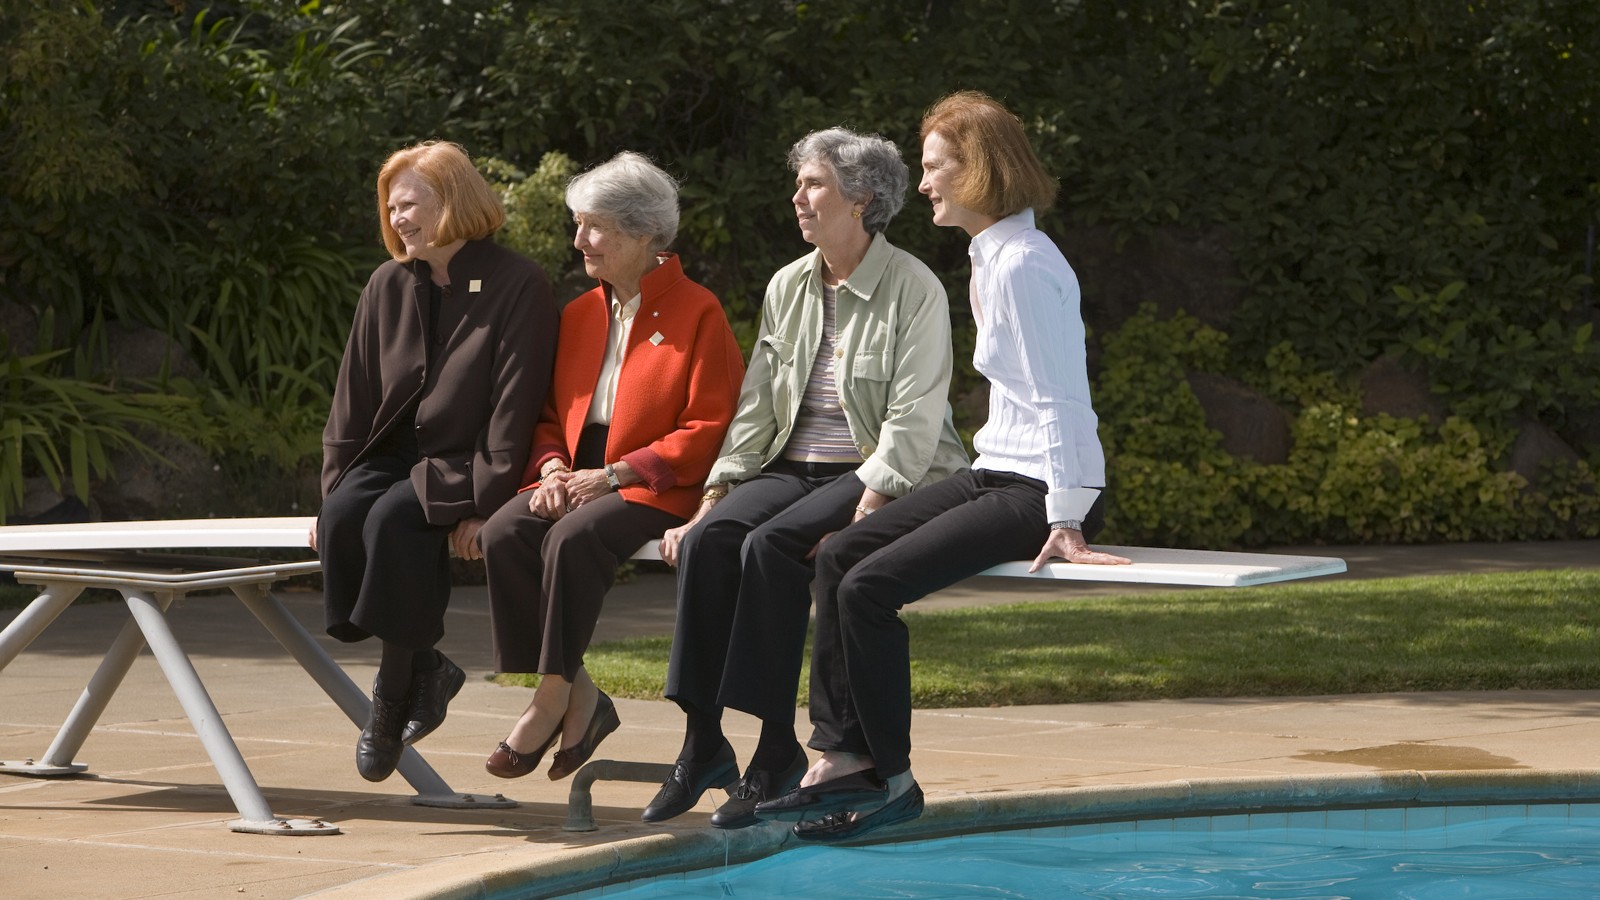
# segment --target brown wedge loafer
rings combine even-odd
[[[550,780],[559,780],[575,772],[589,760],[602,740],[621,725],[611,697],[600,691],[588,728],[579,743],[570,748],[556,751],[549,773]]]
[[[558,728],[542,746],[532,753],[522,754],[516,751],[503,741],[499,743],[496,749],[486,760],[485,769],[489,774],[502,778],[516,778],[524,776],[538,768],[545,754],[555,742],[560,733]]]

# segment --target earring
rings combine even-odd
[[[852,213],[852,217],[856,219],[860,219],[862,215],[862,211],[859,209],[855,209]]]

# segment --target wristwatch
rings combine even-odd
[[[604,469],[607,482],[612,491],[618,491],[622,485],[615,472],[612,464],[605,464]]]
[[[1082,532],[1082,520],[1074,519],[1049,522],[1049,526],[1051,530],[1055,530],[1070,529]]]

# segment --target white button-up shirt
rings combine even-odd
[[[975,469],[1012,472],[1041,480],[1048,486],[1046,508],[1049,521],[1084,519],[1105,482],[1103,450],[1097,436],[1097,417],[1091,406],[1079,286],[1075,274],[1055,244],[1035,227],[1032,209],[1001,220],[978,234],[970,244],[978,328],[973,365],[990,383],[989,420],[974,436]]]
[[[611,294],[611,320],[608,332],[608,344],[605,358],[586,420],[586,424],[610,424],[614,407],[618,378],[636,313],[641,304],[642,292],[623,302],[617,300],[612,292],[608,290]]]

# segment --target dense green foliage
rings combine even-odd
[[[1284,399],[1309,398],[1293,423],[1293,450],[1284,465],[1265,465],[1232,457],[1220,448],[1218,434],[1207,427],[1197,399],[1184,381],[1186,372],[1226,372],[1231,354],[1227,337],[1185,315],[1159,321],[1147,308],[1108,339],[1096,393],[1106,451],[1113,464],[1110,520],[1118,542],[1167,546],[1212,546],[1241,544],[1386,543],[1567,538],[1600,534],[1600,495],[1589,463],[1547,474],[1535,485],[1495,464],[1502,448],[1469,420],[1455,415],[1442,422],[1359,415],[1357,398],[1333,376],[1311,369],[1285,341],[1268,354],[1265,369],[1257,374],[1266,392]]]
[[[784,152],[804,131],[841,123],[895,139],[916,168],[916,125],[926,105],[955,87],[987,89],[1019,112],[1064,190],[1045,230],[1109,229],[1120,242],[1160,234],[1222,234],[1239,302],[1223,332],[1145,314],[1097,336],[1096,402],[1112,463],[1115,539],[1214,544],[1299,540],[1426,540],[1595,534],[1594,446],[1573,438],[1600,414],[1600,349],[1584,256],[1600,209],[1598,5],[1585,2],[1420,0],[1399,4],[932,0],[821,0],[763,3],[668,0],[619,8],[586,0],[455,0],[448,4],[355,0],[173,4],[158,0],[43,5],[0,0],[0,299],[54,311],[59,346],[79,344],[95,320],[143,323],[171,333],[202,365],[199,384],[172,388],[231,424],[212,436],[217,448],[290,466],[316,456],[316,433],[356,293],[377,259],[370,182],[392,149],[423,138],[455,139],[492,164],[514,215],[506,239],[570,278],[558,185],[566,173],[628,148],[651,154],[684,182],[680,247],[691,273],[717,291],[746,335],[768,274],[804,250],[793,225]],[[1221,452],[1182,381],[1191,370],[1225,374],[1269,392],[1297,416],[1295,457],[1285,466],[1257,466]],[[1383,354],[1423,369],[1454,416],[1447,422],[1361,420],[1352,376]],[[945,276],[962,356],[970,341],[963,236],[934,228],[915,197],[889,233]],[[1590,460],[1528,489],[1504,468],[1509,433],[1524,418],[1543,422],[1579,446]],[[92,348],[88,371],[47,370],[58,377],[102,382]],[[7,446],[1,465],[42,473]],[[1085,282],[1085,308],[1096,308],[1106,286]],[[82,438],[62,424],[59,447]]]
[[[905,615],[911,641],[913,704],[917,709],[1206,697],[1346,694],[1403,691],[1592,688],[1600,672],[1593,650],[1600,628],[1592,599],[1600,585],[1600,573],[1593,569],[1364,580],[1316,581],[1264,587],[1102,595],[1056,600]],[[584,663],[596,682],[615,696],[657,699],[663,691],[670,637],[615,641],[589,648]],[[500,675],[501,684],[531,685],[538,676]],[[802,671],[797,704],[806,703],[808,675]]]
[[[118,391],[87,375],[87,354],[61,348],[27,355],[9,353],[9,339],[0,335],[0,445],[7,457],[0,464],[0,510],[23,503],[26,488],[23,472],[37,472],[56,492],[88,497],[90,479],[108,475],[111,452],[127,447],[146,454],[153,452],[138,436],[141,430],[160,429],[188,437],[203,438],[209,435],[209,425],[197,414],[197,406],[184,397],[149,391]]]

